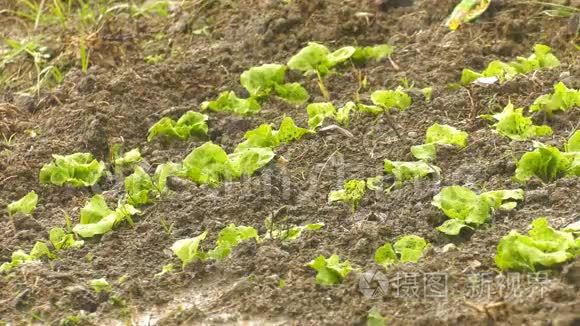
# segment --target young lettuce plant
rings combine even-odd
[[[120,204],[115,211],[110,210],[102,195],[95,195],[90,200],[81,210],[80,215],[80,223],[73,227],[73,232],[84,238],[89,238],[98,235],[104,234],[112,230],[114,226],[126,220],[129,224],[133,224],[131,216],[141,212],[129,204]]]
[[[516,207],[516,201],[523,200],[524,194],[523,190],[519,189],[511,190],[502,190],[486,192],[479,195],[466,187],[458,186],[451,186],[443,188],[433,199],[432,205],[440,209],[449,219],[436,229],[448,235],[458,235],[462,228],[474,229],[479,227],[489,220],[492,212],[498,209],[510,210]]]
[[[223,179],[227,181],[236,179],[242,176],[250,176],[256,171],[270,162],[275,155],[271,149],[267,147],[258,147],[242,148],[237,150],[233,153],[228,155],[221,147],[210,142],[206,143],[192,151],[183,161],[181,175],[185,176],[198,184],[207,184],[214,187],[218,186]]]
[[[302,138],[303,136],[313,132],[308,129],[297,127],[295,123],[291,117],[285,117],[281,123],[278,130],[273,130],[271,124],[263,124],[252,130],[246,132],[244,136],[245,141],[239,144],[233,152],[246,148],[262,147],[276,149],[279,145]]]
[[[360,201],[364,195],[366,190],[367,185],[365,180],[352,179],[344,182],[343,189],[336,191],[331,191],[328,197],[329,202],[339,201],[351,204],[352,211],[354,212],[357,208]]]
[[[318,284],[323,285],[332,285],[340,283],[344,280],[352,270],[352,268],[349,261],[340,262],[340,257],[335,254],[327,258],[321,255],[307,264],[307,266],[317,271],[316,280]]]
[[[216,112],[228,112],[244,116],[251,115],[257,113],[261,110],[261,106],[256,98],[250,97],[246,99],[238,98],[236,94],[232,91],[227,91],[220,93],[217,99],[212,101],[206,101],[201,104],[201,110],[203,111],[208,110]]]
[[[523,108],[514,109],[514,105],[510,102],[501,113],[490,115],[481,115],[482,118],[497,122],[492,126],[495,127],[494,132],[517,141],[523,141],[532,138],[551,135],[553,130],[547,125],[538,126],[533,124],[532,119],[523,115]]]
[[[267,230],[266,234],[264,236],[265,239],[278,239],[284,241],[292,241],[297,239],[301,236],[304,231],[314,231],[319,230],[326,224],[322,223],[316,223],[308,224],[300,226],[294,225],[288,225],[280,226],[280,223],[276,223],[272,222],[272,217],[265,218],[264,224]]]
[[[221,230],[216,241],[215,249],[210,250],[207,254],[209,258],[217,260],[223,260],[229,256],[233,249],[245,240],[254,239],[258,242],[259,238],[256,228],[245,226],[238,226],[231,224]]]
[[[580,90],[570,89],[562,82],[560,82],[554,85],[554,90],[553,94],[545,94],[537,98],[529,108],[531,112],[544,112],[548,118],[553,116],[554,112],[561,111],[566,111],[574,107],[580,107]]]
[[[189,264],[198,260],[205,260],[208,256],[200,250],[200,243],[205,239],[207,235],[207,231],[206,231],[196,237],[183,239],[177,241],[172,245],[171,249],[176,256],[182,261],[182,270]]]
[[[552,146],[543,144],[538,142],[534,142],[535,150],[524,154],[518,162],[514,177],[515,180],[521,183],[527,183],[531,178],[536,177],[547,183],[551,182],[562,176],[580,176],[580,131],[576,131],[570,138],[565,146],[566,151],[562,152]]]
[[[73,233],[67,233],[64,229],[59,227],[54,227],[49,232],[49,240],[52,244],[56,251],[58,251],[73,248],[81,248],[84,244],[84,240],[76,240]]]
[[[348,60],[356,51],[355,47],[349,46],[344,47],[332,52],[325,46],[311,41],[307,46],[302,49],[288,61],[287,66],[291,69],[298,70],[304,73],[305,75],[316,74],[318,78],[318,84],[324,98],[328,101],[330,97],[327,89],[323,81],[323,77],[330,73],[334,67]]]
[[[68,184],[74,187],[86,187],[94,185],[102,176],[105,169],[105,164],[96,160],[90,153],[75,153],[67,156],[53,155],[54,161],[43,166],[40,171],[39,178],[41,184],[51,183],[60,186],[64,184]]]
[[[422,161],[413,162],[393,161],[386,159],[384,161],[384,172],[394,175],[395,182],[391,187],[400,188],[404,182],[424,178],[430,175],[434,175],[439,176],[441,171],[439,167],[433,165]]]
[[[437,145],[445,145],[456,146],[460,148],[466,148],[468,136],[467,132],[462,131],[448,125],[443,125],[436,123],[427,129],[425,143],[421,145],[411,146],[411,152],[414,157],[420,160],[429,162],[436,160],[436,155]]]
[[[517,57],[517,60],[507,63],[496,60],[489,63],[486,69],[479,73],[469,69],[464,69],[461,77],[460,84],[464,86],[477,81],[485,81],[485,79],[494,78],[494,80],[498,80],[502,83],[513,79],[519,74],[525,74],[544,68],[551,68],[559,66],[560,64],[559,60],[551,53],[551,48],[545,45],[539,44],[534,45],[534,53],[527,58]]]
[[[105,278],[102,278],[98,279],[93,279],[88,281],[88,285],[92,288],[94,292],[98,294],[101,292],[110,292],[111,290],[111,286]]]
[[[380,106],[386,111],[395,108],[401,111],[405,110],[412,104],[412,100],[410,96],[406,93],[402,87],[398,87],[397,89],[393,90],[380,90],[374,91],[371,95],[371,100],[376,106]]]
[[[323,102],[321,103],[312,103],[307,106],[308,120],[309,129],[313,131],[322,125],[325,119],[329,117],[335,118],[337,111],[334,105],[330,102]]]
[[[172,118],[164,117],[152,126],[149,128],[147,140],[149,142],[158,137],[175,138],[182,140],[186,140],[192,136],[206,136],[208,131],[207,121],[209,116],[193,111],[188,111],[179,118],[176,123]]]
[[[11,203],[7,206],[8,214],[11,215],[18,213],[29,215],[33,213],[36,208],[38,200],[38,196],[35,191],[31,191],[20,199]]]
[[[139,149],[135,148],[125,153],[121,156],[115,156],[113,160],[114,165],[116,169],[121,169],[138,163],[143,160]]]
[[[300,105],[307,101],[309,97],[308,92],[298,83],[284,83],[287,67],[279,64],[265,64],[261,66],[251,68],[243,72],[240,77],[240,84],[249,92],[250,96],[257,99],[261,99],[268,96],[273,91],[284,100],[292,104]]]
[[[159,165],[156,169],[152,178],[139,166],[135,166],[134,173],[125,178],[124,184],[127,195],[127,200],[130,205],[139,206],[152,203],[151,196],[160,197],[167,189],[166,184],[169,176],[177,175],[181,169],[181,165],[169,162]]]
[[[29,254],[27,254],[22,250],[18,250],[12,253],[11,260],[10,262],[5,262],[0,265],[0,273],[8,273],[13,269],[25,263],[38,260],[45,256],[51,259],[57,258],[49,249],[45,242],[37,241],[31,250]]]
[[[364,62],[372,60],[379,61],[385,58],[390,58],[394,51],[393,47],[388,44],[382,44],[378,45],[361,47],[357,47],[351,57],[352,60],[356,62]]]
[[[419,260],[427,249],[429,245],[427,241],[423,238],[415,235],[405,235],[395,242],[394,247],[391,243],[387,243],[377,249],[374,258],[376,263],[387,269],[391,265],[398,263],[398,262],[403,263],[410,262],[415,263],[419,261]]]
[[[535,272],[540,269],[551,268],[572,260],[580,254],[580,243],[579,238],[575,239],[572,233],[556,230],[549,226],[548,220],[544,217],[535,219],[532,223],[532,228],[527,235],[523,235],[515,230],[510,231],[507,235],[502,238],[498,244],[495,259],[496,265],[502,270],[509,270]]]

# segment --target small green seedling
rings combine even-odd
[[[261,106],[256,98],[250,97],[246,99],[238,98],[236,94],[232,91],[226,91],[221,93],[220,93],[217,99],[212,101],[206,101],[201,104],[201,110],[203,111],[208,110],[216,112],[228,112],[236,114],[245,116],[250,115],[257,113],[261,110]]]
[[[38,200],[38,196],[35,191],[31,191],[20,199],[16,201],[9,204],[7,208],[9,215],[14,215],[12,214],[20,213],[28,215],[32,214],[36,208]]]
[[[307,264],[305,265],[317,271],[316,280],[318,284],[323,285],[332,285],[340,283],[344,280],[352,270],[352,268],[349,261],[340,262],[340,257],[335,254],[327,258],[321,255]]]
[[[57,258],[49,249],[45,242],[37,241],[31,250],[29,254],[27,254],[22,250],[18,250],[12,253],[11,260],[10,262],[6,262],[0,265],[0,273],[8,273],[13,269],[25,263],[41,259],[41,258],[46,256],[47,258],[52,259]]]
[[[393,161],[386,159],[384,161],[384,172],[388,174],[393,174],[395,181],[391,187],[400,188],[404,182],[420,179],[432,175],[439,176],[441,171],[439,167],[433,165],[422,161],[411,162],[397,161]]]
[[[489,63],[486,69],[479,73],[469,69],[464,69],[461,77],[460,84],[465,86],[479,80],[492,77],[501,82],[509,81],[513,79],[519,74],[525,74],[544,68],[553,68],[559,66],[560,64],[559,60],[551,53],[551,48],[545,45],[539,44],[534,45],[534,53],[527,58],[517,57],[517,60],[507,63],[497,60],[495,60]]]
[[[308,92],[298,83],[285,83],[285,74],[288,67],[278,64],[265,64],[261,66],[251,68],[243,72],[240,77],[240,83],[249,93],[252,98],[261,99],[268,96],[273,91],[284,100],[292,104],[301,105],[309,98]]]
[[[580,176],[580,131],[576,131],[569,139],[565,147],[565,153],[552,146],[543,144],[538,142],[534,142],[535,150],[524,154],[518,162],[514,177],[515,180],[522,183],[528,182],[531,178],[536,177],[547,183],[551,182],[562,176]]]
[[[375,307],[374,307],[368,312],[367,319],[367,326],[386,326],[386,322],[385,318],[381,315],[380,311]]]
[[[54,161],[43,166],[40,171],[39,178],[41,184],[51,183],[60,186],[67,184],[77,187],[87,187],[96,184],[103,174],[105,167],[104,162],[100,162],[93,158],[92,154],[88,153],[75,153],[67,156],[53,155]]]
[[[113,227],[126,220],[129,224],[133,224],[131,216],[141,212],[129,204],[120,204],[115,211],[111,210],[106,203],[104,197],[101,195],[95,195],[90,200],[81,210],[80,215],[80,223],[73,227],[73,232],[84,238],[89,238],[98,235],[104,234],[111,231]]]
[[[501,113],[490,115],[481,115],[482,118],[496,122],[493,126],[495,128],[494,132],[517,141],[523,141],[532,138],[551,135],[553,130],[547,125],[537,126],[533,124],[532,119],[523,115],[523,108],[514,109],[514,105],[510,102]]]
[[[424,144],[411,147],[411,152],[415,158],[427,162],[434,161],[436,158],[437,145],[446,145],[455,146],[461,148],[465,148],[467,145],[468,134],[465,132],[448,125],[443,125],[436,123],[427,129],[426,136]]]
[[[562,82],[560,82],[554,85],[554,93],[542,95],[535,100],[529,108],[531,112],[544,112],[548,118],[552,117],[555,112],[560,111],[564,112],[574,107],[580,107],[580,90],[570,89]]]
[[[264,236],[265,239],[277,239],[285,241],[292,241],[297,239],[301,236],[304,231],[315,231],[319,230],[324,227],[324,223],[316,223],[308,224],[300,226],[294,225],[287,225],[281,226],[280,223],[276,223],[272,222],[272,217],[265,218],[264,224],[267,230],[266,234]]]
[[[366,190],[366,180],[351,179],[344,182],[343,189],[336,191],[331,191],[328,197],[329,202],[339,201],[351,204],[352,211],[354,212],[357,208],[360,201],[364,195]]]
[[[135,148],[125,153],[121,156],[119,157],[115,157],[113,161],[115,167],[118,168],[125,168],[123,167],[131,166],[142,161],[142,157],[139,148]]]
[[[176,256],[182,261],[182,269],[186,267],[189,264],[198,260],[204,260],[208,257],[205,253],[201,252],[199,247],[201,242],[206,238],[207,232],[206,231],[196,237],[178,240],[172,245],[171,249]]]
[[[187,140],[190,136],[195,136],[199,137],[207,135],[208,129],[206,121],[208,120],[208,116],[194,111],[188,111],[179,118],[176,122],[168,117],[164,117],[152,126],[149,128],[147,140],[149,142],[158,137],[163,136],[169,138],[176,138],[182,140]]]
[[[496,265],[502,270],[509,270],[535,272],[540,269],[552,268],[572,260],[580,254],[580,242],[573,234],[568,232],[555,230],[549,224],[546,217],[536,218],[532,223],[532,228],[527,235],[523,235],[515,230],[510,231],[507,235],[502,238],[498,244],[495,259]]]
[[[263,124],[252,130],[246,132],[244,136],[245,141],[239,144],[234,151],[235,152],[247,148],[255,148],[255,147],[276,149],[275,148],[282,144],[302,138],[306,134],[312,133],[312,131],[297,126],[291,117],[285,117],[281,123],[279,130],[273,130],[271,124]]]
[[[427,241],[421,237],[414,235],[405,235],[395,242],[395,244],[387,243],[377,249],[374,256],[375,262],[385,268],[389,268],[390,266],[399,262],[404,263],[410,262],[415,263],[423,256],[429,245]]]
[[[217,260],[222,260],[228,257],[233,249],[245,240],[254,239],[259,242],[257,230],[255,228],[246,226],[238,226],[231,224],[221,230],[216,241],[215,248],[208,252],[208,257]]]
[[[307,106],[308,120],[309,129],[313,131],[322,125],[326,117],[330,117],[335,118],[337,111],[334,105],[330,102],[323,102],[321,103],[312,103]]]
[[[89,286],[93,289],[94,292],[98,294],[102,292],[110,292],[111,290],[111,285],[107,282],[105,278],[99,278],[101,279],[97,279],[89,280],[88,282]]]
[[[73,248],[81,248],[84,244],[84,240],[76,240],[73,233],[67,233],[64,229],[59,227],[54,227],[49,232],[49,240],[57,252],[58,251]]]
[[[524,197],[524,193],[522,189],[508,190],[502,190],[485,192],[479,195],[466,187],[458,186],[451,186],[443,188],[433,199],[432,205],[442,210],[449,219],[444,222],[441,226],[437,227],[439,231],[449,235],[458,235],[463,228],[475,229],[479,227],[490,219],[492,213],[497,209],[510,210],[516,207],[517,201],[521,201]]]

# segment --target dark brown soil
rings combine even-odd
[[[397,48],[392,60],[357,67],[368,76],[369,87],[360,94],[366,100],[375,89],[396,88],[404,77],[421,87],[434,86],[434,98],[430,104],[417,97],[409,110],[392,116],[405,139],[398,139],[384,117],[356,115],[348,128],[353,138],[336,131],[321,132],[277,149],[277,158],[253,177],[214,189],[181,180],[171,180],[172,193],[145,209],[133,227],[123,225],[100,238],[90,239],[82,249],[62,251],[57,260],[25,265],[0,278],[0,324],[58,324],[71,315],[84,315],[82,324],[132,323],[141,325],[222,324],[364,324],[370,307],[376,307],[393,324],[447,325],[458,324],[573,325],[580,323],[580,259],[550,273],[539,294],[538,283],[521,282],[519,295],[505,293],[500,286],[508,276],[498,271],[493,260],[498,240],[513,228],[524,232],[535,217],[547,216],[553,226],[562,227],[578,219],[580,179],[562,179],[550,184],[532,182],[525,186],[526,200],[513,211],[496,214],[493,222],[470,234],[450,239],[434,229],[445,217],[429,203],[443,186],[458,184],[481,190],[511,189],[519,186],[511,180],[517,158],[532,146],[530,142],[516,143],[492,133],[478,115],[501,109],[509,101],[525,107],[560,79],[579,89],[578,51],[573,44],[579,18],[548,17],[540,6],[518,1],[495,1],[478,21],[453,33],[441,25],[457,1],[446,0],[386,1],[380,8],[371,2],[334,0],[248,1],[201,1],[166,18],[132,20],[122,15],[108,21],[97,37],[102,41],[93,47],[92,66],[85,75],[71,62],[61,85],[27,96],[8,84],[0,93],[0,132],[14,139],[0,144],[0,263],[8,260],[15,249],[29,250],[36,241],[46,239],[49,228],[63,225],[67,213],[77,222],[80,208],[94,193],[102,193],[114,203],[123,193],[122,178],[111,176],[88,190],[38,185],[38,171],[53,155],[87,151],[108,162],[111,145],[121,142],[126,150],[139,146],[149,166],[180,160],[206,140],[146,143],[146,130],[162,116],[177,116],[228,89],[243,95],[238,76],[246,69],[264,63],[285,62],[309,41],[318,41],[331,47],[391,43]],[[413,160],[408,147],[422,143],[426,129],[435,122],[449,124],[469,132],[469,146],[463,150],[440,150],[437,163],[442,170],[440,179],[417,181],[387,193],[367,193],[355,214],[347,205],[326,203],[329,191],[338,189],[345,179],[382,175],[383,160]],[[219,230],[230,223],[252,226],[264,233],[263,219],[284,207],[292,224],[325,222],[324,229],[306,234],[294,242],[243,243],[223,262],[195,263],[178,272],[154,278],[166,263],[178,263],[169,250],[174,241],[208,231],[205,248],[211,247]],[[490,60],[527,56],[536,42],[550,45],[563,64],[559,67],[488,88],[472,87],[453,90],[446,85],[458,81],[462,68],[482,69]],[[308,119],[304,106],[294,107],[272,98],[252,118],[211,113],[208,138],[230,150],[241,140],[244,132],[266,122],[278,124],[284,114],[292,117],[303,127]],[[375,248],[406,234],[418,234],[434,246],[419,263],[400,265],[385,271],[373,262]],[[315,273],[304,265],[320,254],[338,254],[358,268],[340,285],[325,287],[315,284]],[[425,297],[421,286],[418,297],[396,294],[395,283],[410,274],[443,273],[448,276],[446,298]],[[340,106],[353,98],[358,85],[356,68],[344,68],[326,80],[333,102]],[[542,141],[559,145],[578,127],[580,114],[575,108],[548,121],[555,133]],[[34,189],[41,197],[33,220],[8,217],[3,207]],[[390,282],[388,294],[369,299],[358,290],[362,273],[381,270]],[[470,292],[469,274],[488,272],[490,291],[475,296]],[[95,295],[86,281],[103,277],[113,283],[113,294]],[[46,39],[74,37],[52,27],[40,30]],[[315,79],[305,82],[313,102],[322,101]],[[163,53],[167,59],[155,65],[143,63],[144,55]],[[21,37],[27,32],[10,25],[0,36]],[[0,14],[0,25],[9,26],[10,16]],[[441,252],[447,243],[455,243],[458,249]],[[192,33],[207,25],[209,36]],[[170,234],[162,226],[162,220],[172,227]],[[66,45],[52,50],[65,52]],[[283,278],[287,287],[277,286]],[[31,128],[38,136],[29,137]]]

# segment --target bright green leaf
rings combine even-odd
[[[307,106],[307,111],[309,119],[308,120],[309,129],[314,130],[322,125],[325,118],[330,117],[335,117],[337,111],[334,105],[328,101],[324,103],[312,103]]]
[[[178,240],[172,245],[171,249],[176,256],[182,261],[182,268],[184,268],[189,264],[197,260],[202,260],[206,259],[206,254],[205,254],[199,250],[200,243],[204,240],[208,232],[206,231],[196,237]]]
[[[44,184],[51,183],[60,186],[64,184],[69,184],[75,187],[85,187],[94,185],[100,178],[103,174],[105,168],[105,164],[94,159],[91,153],[75,153],[67,156],[53,155],[54,161],[43,166],[39,175],[40,183]]]
[[[226,91],[221,93],[216,100],[203,102],[201,105],[201,110],[209,110],[217,112],[229,112],[240,115],[249,115],[257,113],[261,110],[261,106],[255,98],[251,97],[247,99],[242,99],[237,97],[233,91]]]
[[[331,191],[328,197],[329,202],[339,201],[351,204],[353,212],[357,208],[360,201],[364,195],[366,188],[366,180],[351,179],[344,182],[343,189],[336,191]]]
[[[318,284],[325,285],[332,285],[337,284],[342,282],[343,280],[352,270],[351,266],[349,261],[340,262],[340,259],[338,255],[333,255],[327,258],[321,255],[307,264],[307,266],[317,271],[316,280]]]
[[[38,200],[38,196],[35,191],[31,191],[20,199],[16,201],[9,204],[7,208],[9,215],[12,215],[16,213],[20,213],[29,215],[33,213],[36,208]]]

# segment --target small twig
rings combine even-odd
[[[326,166],[330,160],[340,149],[341,148],[338,148],[328,157],[323,166],[319,172],[317,179],[317,181],[320,180],[321,175]]]

